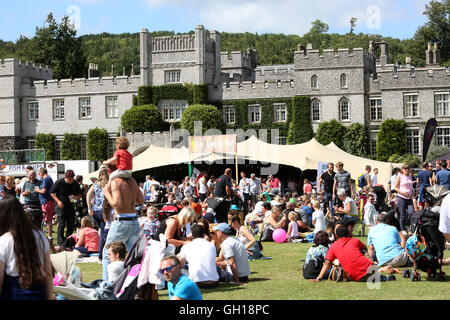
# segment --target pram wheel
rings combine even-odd
[[[436,274],[436,280],[439,281],[444,281],[444,283],[447,279],[446,273],[444,272],[440,272]]]
[[[411,273],[409,269],[405,269],[404,271],[403,269],[402,276],[404,278],[409,278]]]

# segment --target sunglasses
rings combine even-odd
[[[172,265],[172,266],[167,267],[163,269],[161,269],[158,271],[162,274],[164,274],[164,272],[171,272],[172,270],[176,265]]]

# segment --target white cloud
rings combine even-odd
[[[408,21],[412,15],[416,16],[421,15],[425,4],[428,0],[414,0],[414,4],[407,1],[396,2],[389,0],[344,0],[322,1],[300,0],[224,0],[216,1],[194,0],[187,1],[183,0],[145,0],[151,9],[167,6],[184,10],[198,17],[198,24],[202,24],[209,29],[228,32],[247,32],[297,34],[301,35],[309,31],[312,21],[319,19],[329,24],[331,33],[336,28],[350,28],[350,19],[354,17],[358,18],[356,33],[360,27],[365,30],[373,17],[368,12],[368,8],[372,6],[379,8],[381,26],[388,21]]]

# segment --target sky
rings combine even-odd
[[[354,31],[403,39],[412,38],[418,27],[424,25],[426,18],[423,14],[426,5],[431,0],[253,0],[83,0],[19,0],[3,3],[0,13],[0,39],[4,41],[16,41],[21,35],[30,38],[34,36],[36,26],[42,27],[48,13],[52,12],[59,23],[64,15],[69,16],[76,27],[78,35],[95,34],[105,32],[117,34],[126,32],[135,33],[145,28],[151,31],[167,30],[182,33],[194,30],[196,25],[202,25],[207,29],[222,32],[242,33],[246,32],[296,34],[301,36],[310,30],[312,20],[319,19],[329,25],[329,33],[347,33],[350,29],[350,19],[355,16],[358,20]]]

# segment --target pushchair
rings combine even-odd
[[[418,211],[413,214],[411,218],[411,232],[414,234],[407,240],[406,249],[414,264],[414,270],[412,273],[409,269],[403,270],[403,277],[408,277],[413,281],[420,281],[421,277],[418,269],[427,273],[427,280],[431,280],[446,281],[446,275],[442,270],[442,260],[445,248],[445,238],[438,228],[439,224],[439,214],[430,207],[425,210]],[[436,185],[435,186],[426,188],[426,199],[429,204],[434,205],[450,192],[445,187]]]

